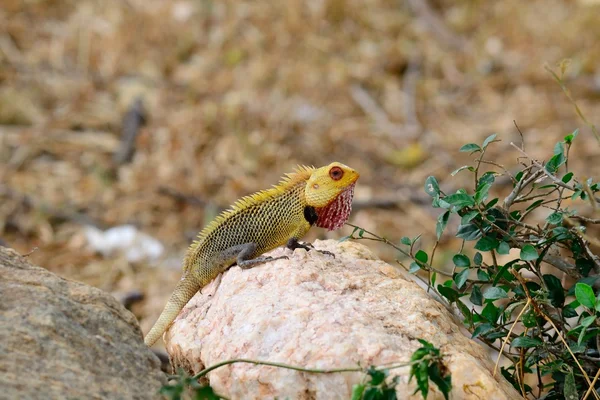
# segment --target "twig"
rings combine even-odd
[[[594,388],[597,381],[600,375],[600,368],[598,368],[598,370],[590,386],[583,397],[582,400],[586,400],[587,399]]]
[[[540,163],[531,157],[525,152],[513,143],[513,142],[509,143],[526,157],[534,164],[549,178],[557,185],[566,189],[570,190],[574,192],[577,190],[572,186],[565,183],[560,179],[553,174],[547,171],[545,167]],[[594,197],[595,202],[600,202],[600,199]]]
[[[141,97],[137,97],[129,108],[124,117],[122,125],[121,143],[118,150],[113,154],[113,161],[116,166],[131,162],[135,151],[135,141],[141,127],[145,125],[146,121],[146,112]]]
[[[515,186],[512,192],[504,199],[503,206],[505,210],[509,209],[515,201],[520,192],[532,182],[539,178],[544,172],[538,170],[538,171],[533,172],[527,177],[523,176],[519,182]],[[513,142],[510,144],[514,146]]]
[[[191,378],[195,380],[199,379],[216,369],[226,365],[237,363],[247,363],[257,365],[263,365],[276,367],[293,370],[301,372],[326,374],[348,372],[366,372],[366,369],[362,367],[352,367],[328,369],[314,369],[290,365],[282,363],[273,362],[248,359],[231,359],[213,365],[201,371]],[[419,363],[430,356],[426,356],[420,359],[403,363],[394,364],[390,366],[381,366],[375,368],[377,369],[393,369],[410,366],[416,363]]]
[[[600,224],[600,219],[594,219],[582,216],[576,215],[568,217],[572,219],[577,219],[588,223],[595,224]]]
[[[493,378],[494,376],[495,378],[501,355],[504,351],[504,348],[514,328],[522,315],[528,307],[530,303],[530,299],[529,298],[527,302],[516,318],[502,344],[500,350],[501,350],[498,355],[493,372]]]

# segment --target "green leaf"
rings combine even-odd
[[[475,265],[481,265],[483,261],[483,257],[481,253],[480,252],[476,252],[474,257],[473,260]]]
[[[511,347],[518,348],[529,348],[541,346],[542,342],[539,338],[535,337],[520,336],[514,339],[513,339],[511,343]]]
[[[562,309],[562,316],[565,318],[570,318],[577,317],[578,315],[576,311],[572,306],[568,305]]]
[[[460,267],[469,267],[470,265],[470,260],[466,255],[462,254],[455,254],[453,257],[453,262],[455,266]]]
[[[409,271],[407,271],[411,274],[414,274],[421,270],[421,268],[416,262],[412,262],[410,265]]]
[[[569,367],[569,373],[565,376],[564,385],[564,396],[565,400],[578,400],[579,396],[576,385],[573,370]]]
[[[492,302],[488,302],[481,312],[481,315],[487,319],[490,323],[495,324],[500,314],[498,307],[496,307]]]
[[[449,400],[449,394],[452,388],[451,381],[451,377],[450,375],[443,377],[438,363],[434,363],[429,365],[428,372],[430,380],[435,383],[438,388],[444,396],[445,400]]]
[[[477,276],[478,280],[487,282],[488,281],[490,280],[490,276],[489,275],[485,270],[479,269],[477,271]]]
[[[369,382],[370,384],[374,386],[379,385],[384,381],[387,375],[385,371],[375,369],[372,365],[368,370],[367,372],[368,374],[371,378],[371,382]]]
[[[465,193],[458,192],[445,197],[443,200],[456,207],[460,209],[465,208],[463,207],[471,206],[475,204],[473,197]]]
[[[465,166],[460,167],[452,172],[451,171],[451,176],[455,176],[458,173],[466,169],[468,169],[470,171],[474,171],[474,169],[473,167],[468,165],[463,165]]]
[[[422,250],[420,250],[416,253],[415,258],[418,262],[419,261],[423,263],[427,263],[428,259],[428,257],[427,253]]]
[[[553,275],[549,274],[544,274],[543,279],[545,283],[548,288],[549,294],[548,292],[551,303],[554,307],[562,307],[564,303],[565,299],[564,290],[561,283],[560,279]]]
[[[564,154],[564,148],[562,142],[559,142],[555,144],[554,149],[553,151],[555,155],[560,154]]]
[[[460,298],[459,293],[455,290],[449,287],[442,285],[438,285],[437,288],[438,292],[444,297],[451,303],[455,302]]]
[[[488,332],[494,329],[494,328],[491,324],[486,322],[487,323],[482,323],[478,325],[475,329],[472,334],[472,338],[475,338],[481,335],[485,335]]]
[[[542,204],[544,200],[543,199],[539,199],[534,202],[526,208],[526,211],[529,211],[535,208],[536,208]]]
[[[474,200],[476,204],[480,204],[486,201],[488,197],[489,193],[489,189],[490,189],[492,185],[491,183],[488,183],[481,185],[477,190],[474,197]]]
[[[593,322],[595,321],[596,317],[595,315],[592,315],[582,319],[581,324],[583,327],[587,328],[592,325]]]
[[[220,400],[220,398],[214,391],[211,386],[203,386],[196,389],[195,398],[197,400]]]
[[[475,245],[475,249],[482,251],[488,251],[493,250],[497,248],[499,244],[498,240],[489,236],[485,236],[480,239]]]
[[[572,133],[564,137],[564,140],[566,144],[571,144],[574,139],[575,139],[579,132],[578,128],[577,130],[576,128]]]
[[[559,153],[550,158],[550,160],[546,163],[545,168],[549,173],[554,174],[562,164],[564,164],[566,160],[564,153]]]
[[[469,270],[470,269],[466,268],[465,269],[457,274],[454,278],[455,283],[458,289],[460,289],[463,287],[467,280],[469,275]]]
[[[457,232],[455,236],[464,240],[469,241],[475,240],[481,237],[481,230],[474,224],[468,224],[464,225],[460,224],[458,228]]]
[[[499,200],[498,198],[495,198],[491,200],[485,205],[485,210],[489,210],[491,208],[495,205],[496,205]]]
[[[354,384],[353,387],[351,400],[360,400],[363,398],[363,394],[365,390],[366,386],[365,384]]]
[[[461,313],[464,317],[464,323],[467,325],[471,325],[473,316],[471,311],[469,309],[463,302],[459,301],[458,300],[455,304]]]
[[[499,287],[492,286],[487,288],[486,289],[483,293],[483,297],[487,300],[495,300],[504,298],[508,298],[508,296],[507,292],[503,289]]]
[[[483,147],[483,149],[487,148],[488,145],[496,138],[497,134],[493,134],[489,136],[484,140],[482,147]]]
[[[537,326],[537,317],[534,311],[530,309],[530,311],[525,312],[522,317],[522,322],[525,327],[530,328]]]
[[[451,205],[444,200],[439,197],[440,196],[435,196],[432,201],[432,207],[435,208],[447,208],[445,209],[451,208]]]
[[[461,217],[461,224],[464,225],[468,224],[470,221],[478,215],[479,215],[479,211],[470,211],[466,213]]]
[[[485,184],[493,184],[495,180],[495,177],[496,173],[492,171],[488,171],[483,174],[479,179],[479,180],[477,184],[477,189],[478,191],[480,187]]]
[[[445,213],[441,214],[438,218],[436,226],[436,234],[438,241],[442,235],[445,228],[448,222],[450,214],[450,211],[446,211]]]
[[[524,174],[524,172],[522,171],[520,171],[515,175],[515,179],[518,183],[521,180]],[[513,185],[514,187],[514,184]]]
[[[520,254],[520,259],[526,261],[530,261],[537,260],[539,256],[538,252],[537,251],[534,246],[528,244],[522,247]]]
[[[563,219],[563,213],[561,212],[555,212],[551,214],[546,218],[546,220],[547,222],[553,225],[560,225]]]
[[[409,246],[412,244],[411,239],[405,236],[403,237],[402,237],[400,241],[402,245],[403,244]]]
[[[426,193],[432,197],[434,197],[440,194],[440,190],[439,185],[435,177],[434,176],[430,176],[426,179],[424,188]]]
[[[506,242],[502,241],[499,245],[497,250],[498,254],[504,255],[509,254],[510,250],[510,245]]]
[[[590,309],[595,309],[596,301],[592,287],[584,283],[577,283],[575,289],[575,295],[580,304]]]
[[[583,342],[588,327],[595,321],[596,317],[597,316],[593,315],[587,317],[582,320],[580,325],[582,326],[578,339],[578,344],[580,344]]]
[[[362,400],[380,400],[382,396],[381,391],[378,387],[369,386],[365,391],[363,394]]]
[[[426,399],[428,394],[429,386],[428,366],[426,362],[422,362],[416,365],[417,372],[415,373],[415,377],[417,381],[418,390],[420,391],[424,399]]]
[[[561,179],[563,183],[567,183],[572,179],[573,175],[573,173],[572,172],[568,172]]]
[[[478,145],[474,143],[470,143],[462,146],[459,150],[461,152],[472,152],[481,151],[481,147]]]
[[[483,304],[483,299],[481,290],[479,286],[475,285],[474,285],[471,292],[469,299],[473,304],[480,306]]]

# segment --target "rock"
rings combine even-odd
[[[365,246],[354,242],[316,241],[315,247],[336,253],[336,259],[314,251],[277,249],[269,254],[274,257],[286,254],[290,260],[278,260],[246,270],[233,267],[214,282],[204,288],[182,311],[165,336],[166,348],[175,367],[182,367],[190,373],[197,373],[205,367],[228,359],[243,358],[271,361],[312,368],[333,368],[376,365],[406,362],[420,345],[417,339],[422,338],[439,347],[446,356],[445,364],[452,375],[452,399],[519,399],[519,394],[500,376],[492,378],[493,365],[486,352],[480,345],[466,337],[452,315],[441,304],[434,300],[408,276],[375,257]],[[351,397],[352,386],[362,380],[362,373],[310,374],[267,366],[236,364],[215,369],[208,375],[210,384],[216,392],[232,399],[288,398],[295,399],[347,399]],[[414,398],[415,382],[408,382],[409,368],[393,369],[390,376],[399,375],[398,398]],[[442,394],[431,384],[429,399],[443,399]]]
[[[162,398],[157,392],[166,381],[158,359],[143,343],[141,331],[134,316],[122,306],[109,294],[84,284],[63,279],[42,268],[34,266],[13,250],[0,247],[0,388],[0,399],[145,399]]]

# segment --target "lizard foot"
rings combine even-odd
[[[331,252],[325,250],[321,250],[315,249],[317,251],[325,255],[328,255],[334,258],[335,258],[335,254]]]
[[[335,259],[335,254],[331,252],[328,251],[315,249],[313,244],[307,242],[303,242],[305,243],[300,242],[296,239],[292,238],[292,239],[288,240],[286,247],[292,250],[299,248],[305,249],[306,251],[310,251],[312,250],[317,251],[323,254],[331,256]]]

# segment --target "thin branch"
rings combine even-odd
[[[527,302],[516,318],[510,329],[501,346],[501,350],[497,358],[493,372],[493,377],[495,377],[499,363],[501,355],[503,352],[506,344],[511,335],[512,332],[514,328],[524,312],[528,309],[530,302],[529,298]]]
[[[582,400],[586,400],[589,396],[592,390],[594,390],[595,385],[600,375],[600,368],[598,368],[598,370],[590,386],[583,397]]]
[[[526,157],[534,164],[549,178],[557,185],[566,189],[570,190],[574,192],[578,190],[574,188],[574,187],[565,183],[560,179],[553,174],[547,171],[545,167],[540,163],[534,159],[529,156],[526,152],[521,149],[512,142],[509,144],[514,147]],[[598,198],[594,197],[596,202],[600,202]]]
[[[314,369],[280,363],[275,362],[246,359],[232,359],[223,361],[206,368],[192,377],[195,380],[202,378],[210,372],[223,366],[224,366],[236,363],[247,363],[257,365],[264,365],[293,370],[301,372],[327,374],[349,372],[366,372],[366,369],[362,367],[351,367],[327,369]],[[430,355],[422,358],[404,363],[395,364],[388,366],[379,366],[375,369],[393,369],[405,367],[421,362],[426,359],[431,359]]]

